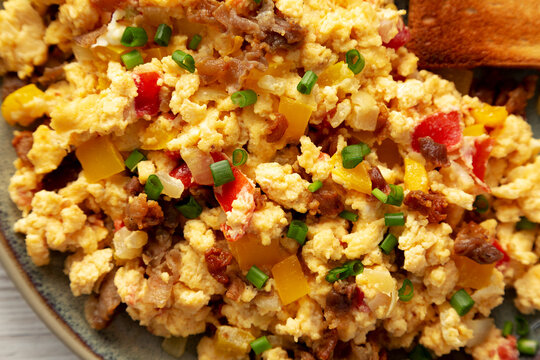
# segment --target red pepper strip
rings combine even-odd
[[[415,151],[420,152],[419,139],[423,137],[431,137],[432,140],[440,144],[444,144],[449,152],[456,149],[459,145],[462,139],[462,130],[460,124],[460,114],[456,110],[448,113],[437,113],[426,117],[420,124],[416,126],[412,135],[412,146]]]
[[[174,169],[170,171],[169,175],[174,178],[181,180],[185,188],[187,188],[198,185],[195,181],[189,168],[186,163],[183,163]]]
[[[483,138],[485,139],[475,141],[475,150],[473,154],[472,160],[473,172],[475,176],[482,181],[484,180],[485,173],[489,156],[493,147],[494,140],[491,138]]]
[[[140,117],[147,115],[153,116],[159,112],[160,102],[159,94],[161,87],[158,83],[160,76],[157,72],[148,72],[147,73],[133,74],[134,81],[137,87],[137,95],[135,98],[135,108],[137,116]]]
[[[493,246],[497,248],[498,250],[502,252],[503,256],[503,258],[496,263],[497,268],[498,267],[507,263],[510,261],[510,258],[506,251],[504,250],[499,242],[495,240],[493,243]]]
[[[410,32],[407,26],[404,26],[398,33],[398,34],[387,43],[382,44],[387,48],[391,48],[396,50],[403,46],[410,40],[411,36]]]
[[[245,216],[245,220],[241,229],[232,229],[228,224],[222,224],[221,229],[228,241],[236,241],[244,235],[247,229],[256,206],[254,198],[255,188],[251,182],[238,168],[231,166],[235,180],[233,181],[218,187],[214,187],[214,193],[217,200],[225,212],[231,211],[233,202],[237,199],[240,198],[249,203],[250,205]],[[214,161],[229,160],[223,153],[210,153]]]

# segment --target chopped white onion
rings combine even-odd
[[[181,337],[172,337],[163,340],[162,344],[162,348],[165,352],[174,357],[179,358],[184,354],[187,342],[187,338]]]
[[[493,326],[493,320],[488,318],[484,319],[472,320],[466,324],[473,329],[473,336],[466,344],[469,348],[480,344],[484,342]]]
[[[127,260],[133,259],[141,255],[143,246],[147,244],[148,238],[147,232],[142,231],[131,231],[126,228],[127,227],[123,227],[114,234],[113,241],[115,253],[116,258],[120,259]]]
[[[213,162],[212,157],[196,148],[181,149],[181,154],[182,158],[186,163],[192,174],[196,182],[201,185],[213,185],[213,179],[211,171],[210,166]]]
[[[78,62],[92,61],[96,61],[93,53],[90,49],[74,44],[72,48],[73,53]]]
[[[184,185],[182,181],[178,179],[172,177],[168,174],[164,172],[159,172],[155,174],[160,180],[163,186],[162,194],[176,199],[181,197],[184,190]]]

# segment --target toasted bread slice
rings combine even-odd
[[[497,66],[512,67],[531,67],[540,68],[540,0],[410,0],[409,15],[409,25],[412,37],[411,42],[407,45],[420,59],[419,65],[428,68],[455,67]]]

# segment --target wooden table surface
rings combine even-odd
[[[76,360],[78,359],[42,322],[28,305],[18,292],[11,281],[7,276],[0,264],[0,359],[4,360],[31,360],[35,359],[44,360]]]

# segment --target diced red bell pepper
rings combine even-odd
[[[160,102],[159,94],[161,87],[158,83],[160,76],[157,72],[146,72],[148,73],[134,74],[133,75],[134,80],[137,87],[137,95],[135,98],[135,108],[137,116],[140,117],[147,115],[153,116],[159,112]]]
[[[498,355],[501,360],[518,360],[519,358],[519,352],[517,349],[517,341],[515,337],[511,335],[505,339],[505,340],[497,349],[497,351]]]
[[[114,225],[115,231],[117,231],[121,229],[121,228],[125,226],[123,220],[121,219],[118,219],[114,220]]]
[[[474,146],[475,150],[473,154],[472,160],[473,172],[475,176],[483,182],[485,174],[488,160],[494,143],[493,138],[485,138],[476,140]]]
[[[217,200],[221,206],[224,212],[228,212],[232,210],[232,204],[237,199],[242,199],[248,203],[249,205],[248,209],[244,215],[245,216],[245,220],[241,229],[232,229],[228,224],[222,224],[221,228],[225,236],[228,241],[236,241],[244,235],[248,227],[256,207],[254,198],[255,188],[251,182],[237,167],[231,166],[235,180],[218,187],[214,187],[214,193]],[[224,154],[215,152],[210,154],[214,161],[229,160]]]
[[[361,289],[357,286],[353,295],[353,303],[355,308],[362,312],[369,313],[371,310],[364,300],[365,296],[365,295]]]
[[[396,50],[403,46],[410,40],[411,36],[410,31],[407,26],[403,26],[395,37],[391,39],[388,43],[384,43],[383,45],[388,48],[391,48]]]
[[[197,184],[194,179],[190,170],[186,163],[182,163],[177,167],[170,171],[169,175],[174,178],[181,180],[185,188],[190,188],[188,187],[196,186]]]
[[[460,113],[456,111],[452,111],[448,113],[437,113],[426,117],[421,123],[416,126],[412,135],[412,146],[415,151],[420,151],[419,140],[420,138],[429,136],[435,142],[446,145],[448,151],[455,150],[459,145],[462,139],[462,131],[460,123]]]
[[[510,261],[510,258],[507,252],[504,250],[499,242],[495,240],[493,243],[493,246],[499,250],[503,254],[503,258],[496,263],[497,268],[498,267],[507,263]]]

